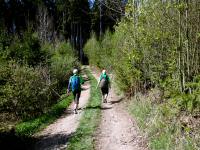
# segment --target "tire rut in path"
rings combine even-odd
[[[132,117],[130,117],[128,113],[124,110],[126,110],[124,103],[123,105],[123,98],[119,96],[116,95],[113,89],[111,89],[109,93],[108,99],[108,103],[106,103],[102,104],[102,116],[100,125],[98,131],[96,132],[95,143],[96,147],[94,148],[97,150],[145,150],[149,149],[147,147],[146,140],[139,134],[139,130],[135,122]],[[94,70],[92,73],[95,77],[97,80],[99,76]]]
[[[33,136],[39,139],[41,139],[34,145],[33,149],[38,150],[59,150],[66,149],[67,147],[67,142],[76,130],[79,124],[79,121],[83,113],[83,107],[85,107],[89,99],[90,95],[90,85],[88,81],[87,80],[83,86],[82,85],[83,91],[82,89],[81,96],[79,102],[79,107],[78,114],[74,114],[73,111],[73,105],[69,105],[71,106],[66,110],[64,114],[52,124],[50,125],[42,131]],[[86,78],[88,77],[84,76],[82,76]]]

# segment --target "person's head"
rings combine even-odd
[[[74,69],[73,72],[73,74],[78,74],[78,69]]]
[[[102,74],[106,74],[106,70],[104,68],[102,71]]]

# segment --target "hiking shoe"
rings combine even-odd
[[[75,108],[74,113],[74,114],[78,114],[77,110]]]

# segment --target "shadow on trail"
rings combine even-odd
[[[6,132],[0,133],[0,146],[1,150],[19,150],[17,149],[22,150],[32,150],[32,148],[31,148],[34,144],[35,143],[37,142],[37,139],[32,137],[28,137],[22,136],[17,135],[14,130],[9,131],[11,132]]]
[[[88,106],[85,108],[83,109],[96,109],[105,110],[113,108],[111,107],[105,107],[104,105],[104,107],[97,105],[99,106]]]
[[[66,116],[74,114],[73,109],[66,109],[62,116],[60,117],[61,119],[66,117]]]
[[[115,104],[119,103],[124,99],[122,98],[119,99],[115,101],[110,101],[111,104]]]
[[[72,133],[68,135],[60,133],[61,134],[56,134],[44,136],[42,136],[39,138],[37,143],[35,143],[34,147],[31,149],[36,150],[52,149],[60,149],[61,147],[65,148],[66,146],[67,141],[68,143],[69,138],[73,136],[74,133]]]
[[[16,135],[17,134],[12,131],[10,132],[4,133],[0,133],[0,149],[3,150],[37,150],[58,149],[63,146],[66,147],[65,145],[68,141],[70,137],[72,137],[74,133],[68,135],[60,133],[60,134],[49,135],[45,136],[37,137],[23,137]]]

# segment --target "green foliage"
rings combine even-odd
[[[97,41],[95,36],[93,33],[91,37],[89,40],[86,44],[84,48],[86,54],[89,58],[89,62],[92,66],[93,65],[100,67],[101,64],[100,63],[99,53],[101,52],[100,49],[100,45],[98,41]]]
[[[199,136],[198,131],[193,131],[191,127],[185,124],[187,122],[183,122],[179,117],[180,117],[180,112],[179,108],[175,105],[169,102],[167,102],[160,104],[156,104],[153,99],[155,98],[151,96],[156,95],[155,91],[153,91],[147,95],[149,96],[137,95],[137,98],[132,100],[130,107],[129,105],[129,110],[130,114],[132,114],[136,120],[139,126],[144,132],[148,137],[149,145],[152,150],[157,150],[164,149],[169,150],[173,149],[182,150],[197,149],[197,145]],[[193,134],[197,134],[194,137]]]
[[[138,122],[139,127],[144,128],[146,127],[146,124],[145,124],[149,117],[149,115],[151,111],[151,105],[149,100],[147,100],[143,102],[139,102],[137,101],[128,108],[131,114],[135,114],[134,115],[137,120],[137,124]]]
[[[155,93],[152,99],[145,97],[141,100],[134,101],[130,109],[137,119],[139,124],[148,134],[150,141],[150,147],[153,149],[196,149],[200,131],[199,131],[200,93],[199,79],[200,63],[200,57],[198,48],[200,44],[199,41],[199,26],[200,20],[194,19],[199,17],[199,2],[195,1],[168,1],[152,0],[150,1],[132,1],[127,4],[126,12],[124,17],[115,28],[115,33],[111,34],[107,33],[101,39],[97,40],[94,36],[89,40],[84,49],[85,49],[91,64],[112,71],[115,76],[115,80],[122,91],[128,94],[135,94],[136,98],[138,92],[145,94],[155,87],[159,92]],[[194,122],[182,122],[181,117],[185,118],[189,117]],[[190,124],[198,124],[192,126]]]
[[[143,2],[139,2],[141,7],[133,6],[132,3],[127,4],[126,15],[123,19],[115,28],[115,33],[111,34],[108,32],[104,34],[103,38],[98,41],[93,35],[84,48],[89,58],[90,64],[95,65],[101,68],[105,68],[110,71],[113,71],[117,83],[121,90],[122,90],[129,94],[133,94],[136,92],[145,91],[150,88],[156,86],[164,93],[162,98],[175,98],[179,104],[178,99],[174,97],[181,96],[184,100],[180,100],[184,103],[183,101],[188,101],[187,104],[188,109],[192,110],[199,107],[198,103],[199,99],[197,95],[199,90],[198,83],[195,83],[195,77],[199,75],[199,56],[194,57],[197,50],[191,47],[191,45],[199,45],[199,41],[195,41],[195,37],[198,37],[198,32],[196,36],[197,29],[190,23],[194,21],[198,7],[195,7],[195,2],[188,4],[185,2],[176,3],[170,2],[162,2],[158,0],[152,0],[154,1]],[[187,32],[180,27],[183,26],[187,23],[186,29],[191,32],[186,36]],[[188,7],[190,16],[186,17],[186,11]],[[181,11],[180,15],[173,15],[178,13]],[[185,95],[192,94],[192,96],[183,96]]]
[[[75,55],[69,43],[66,43],[62,42],[64,43],[59,43],[52,53],[50,54],[52,55],[50,59],[50,74],[53,81],[54,82],[56,83],[57,87],[57,92],[60,93],[62,92],[63,87],[67,87],[67,82],[69,78],[69,77],[72,73],[72,69],[75,68],[79,69],[80,67],[80,62],[79,64],[78,59]]]
[[[112,46],[111,40],[112,34],[108,32],[107,31],[104,37],[106,37],[101,40],[103,41],[97,41],[96,37],[93,33],[89,41],[87,42],[84,49],[85,49],[86,54],[89,58],[89,62],[91,65],[95,65],[101,68],[104,68],[111,69],[113,68],[108,68],[112,61],[112,59],[108,59],[108,58],[112,58],[112,50],[113,44]],[[111,65],[110,67],[112,67]]]
[[[40,130],[44,129],[45,127],[51,123],[62,114],[65,109],[69,106],[73,98],[70,96],[71,97],[64,98],[64,99],[59,101],[58,103],[54,105],[44,114],[34,119],[19,123],[16,126],[16,133],[21,136],[29,136]]]
[[[80,150],[85,149],[90,150],[94,149],[94,134],[99,124],[100,120],[100,108],[101,102],[100,100],[101,98],[99,89],[98,92],[95,87],[96,87],[97,82],[96,80],[88,70],[87,69],[87,74],[90,79],[91,88],[91,92],[90,95],[93,95],[90,98],[86,108],[85,107],[84,113],[80,121],[80,122],[79,126],[77,130],[70,140],[69,143],[69,147],[68,145],[67,149],[72,150],[77,149],[75,150]]]
[[[34,34],[28,34],[26,38],[26,35],[23,40],[17,40],[18,42],[12,44],[2,51],[3,56],[0,59],[1,68],[0,69],[0,110],[3,112],[8,112],[16,115],[16,120],[21,119],[29,119],[35,117],[44,113],[48,110],[48,107],[57,102],[57,99],[63,91],[63,88],[67,86],[67,81],[72,71],[72,68],[75,67],[79,68],[79,64],[69,44],[65,43],[57,43],[56,49],[50,44],[46,43],[45,45],[40,48],[40,43],[37,39]],[[11,54],[14,54],[12,58],[11,59]]]
[[[168,150],[172,148],[170,148],[172,143],[171,141],[171,137],[170,133],[163,133],[157,137],[153,140],[152,141],[150,147],[151,145],[151,149],[155,150],[158,149],[156,150],[164,149]]]
[[[73,67],[79,68],[80,65],[75,56],[69,43],[56,43],[55,48],[53,44],[47,43],[41,46],[41,42],[38,40],[37,33],[33,33],[27,32],[22,35],[24,36],[20,38],[16,36],[12,38],[10,36],[6,37],[6,33],[2,32],[0,35],[0,53],[2,54],[0,57],[0,62],[1,66],[0,71],[0,107],[1,115],[7,114],[14,117],[14,123],[21,120],[24,120],[31,120],[17,125],[17,133],[21,135],[28,135],[32,134],[38,130],[43,125],[51,122],[55,119],[57,115],[61,114],[64,108],[69,105],[70,101],[68,100],[63,102],[59,102],[49,113],[49,107],[58,102],[58,98],[65,91],[62,89],[66,88],[68,79],[72,71]],[[6,119],[1,119],[2,122],[6,122],[12,119],[11,117],[3,117]],[[38,116],[42,116],[37,119]],[[36,118],[32,120],[29,119]]]
[[[0,56],[2,57],[4,53],[3,54],[4,49],[5,49],[10,45],[12,38],[7,34],[6,33],[4,30],[0,29],[0,53],[1,55]]]
[[[59,82],[67,84],[66,83],[66,82],[68,78],[71,73],[73,67],[79,68],[80,64],[75,56],[75,55],[69,43],[59,43],[59,44],[52,53],[52,56],[50,60],[51,63],[50,67],[50,71],[52,76],[55,80]]]
[[[51,89],[54,85],[49,84],[44,80],[43,79],[42,74],[41,74],[43,70],[38,68],[37,69],[31,68],[27,66],[26,65],[22,66],[14,62],[10,62],[4,66],[2,66],[0,72],[2,72],[0,76],[2,76],[0,78],[2,83],[0,87],[1,87],[0,105],[1,111],[4,111],[13,112],[18,116],[22,118],[32,117],[36,116],[41,113],[46,110],[44,109],[52,103],[50,100],[51,99],[53,95]]]
[[[5,50],[4,57],[7,59],[14,59],[22,64],[23,63],[27,63],[28,65],[35,66],[43,62],[46,54],[41,50],[40,42],[36,35],[31,33],[28,33],[28,32],[23,35],[23,39],[20,39],[16,36],[12,42],[11,42],[9,47],[6,49]]]

